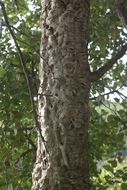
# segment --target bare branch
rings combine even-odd
[[[97,70],[91,73],[91,82],[93,82],[100,79],[103,75],[113,67],[115,63],[117,63],[118,60],[124,56],[127,50],[127,44],[123,45],[119,51],[118,51],[116,55],[111,58],[106,64]]]

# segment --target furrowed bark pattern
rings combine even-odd
[[[89,190],[88,153],[88,136],[89,110],[89,101],[90,79],[90,70],[88,62],[87,46],[88,32],[89,8],[89,0],[83,0],[44,0],[42,3],[42,31],[41,54],[43,58],[40,63],[40,83],[41,81],[39,92],[39,115],[42,133],[46,142],[48,153],[45,149],[40,137],[38,137],[38,144],[37,157],[32,176],[33,183],[32,190]]]

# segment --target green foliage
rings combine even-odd
[[[26,189],[30,189],[31,185],[31,173],[33,168],[33,164],[35,160],[36,150],[36,133],[34,121],[30,99],[26,82],[23,71],[20,64],[19,58],[12,39],[8,30],[4,22],[3,24],[2,38],[0,44],[1,49],[0,54],[0,156],[0,189],[6,190],[17,189],[23,190]],[[9,1],[5,1],[6,10],[7,12],[10,24],[11,25],[23,54],[28,73],[32,83],[33,95],[36,100],[37,95],[38,81],[38,73],[39,53],[40,33],[39,29],[40,15],[40,7],[38,2],[34,2],[37,10],[30,10],[30,1],[16,1],[17,5]],[[32,14],[36,11],[36,14]]]
[[[91,123],[89,131],[90,157],[91,182],[92,184],[91,189],[101,190],[104,189],[109,190],[120,189],[118,190],[126,189],[126,169],[125,165],[127,164],[127,146],[126,142],[127,124],[127,115],[126,86],[127,68],[126,59],[119,61],[112,70],[99,81],[93,83],[91,93],[91,116]],[[89,59],[90,65],[92,70],[95,70],[106,63],[111,57],[111,56],[117,52],[121,45],[125,43],[127,35],[120,22],[115,11],[115,2],[111,0],[109,1],[104,0],[102,1],[93,0],[92,2],[91,11],[89,49],[90,54]],[[120,170],[122,172],[119,174]]]
[[[36,151],[36,133],[34,120],[28,89],[24,75],[15,46],[8,30],[4,22],[3,25],[2,38],[0,42],[1,51],[0,52],[0,190],[12,190],[16,189],[25,190],[30,189],[31,185],[31,173],[35,159]],[[91,190],[122,190],[127,189],[127,166],[126,168],[127,158],[127,105],[125,92],[127,77],[127,66],[126,61],[121,60],[113,69],[98,82],[93,83],[91,91],[91,103],[90,107],[91,111],[91,121],[89,131],[89,135],[90,153],[89,151],[90,163]],[[4,0],[10,24],[14,32],[22,52],[31,82],[35,104],[37,97],[37,91],[39,83],[38,77],[39,51],[39,47],[41,35],[40,28],[40,11],[41,7],[38,0],[25,1],[14,1]],[[122,25],[115,12],[114,0],[93,0],[91,8],[89,45],[89,61],[92,70],[95,70],[108,61],[111,57],[127,39],[127,35],[125,30]]]

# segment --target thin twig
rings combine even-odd
[[[20,160],[23,156],[24,157],[29,153],[33,151],[33,149],[29,149],[27,150],[21,154],[17,160],[15,161],[14,165],[18,165],[17,164]]]
[[[102,94],[98,95],[100,96],[91,97],[90,100],[94,100],[99,98],[101,96],[105,96],[116,93],[121,96],[125,98],[127,98],[127,96],[126,96],[122,93],[117,90],[112,90],[112,91]]]
[[[116,53],[116,55],[111,58],[106,64],[97,70],[93,72],[91,72],[91,82],[97,81],[98,80],[108,71],[113,67],[115,63],[117,63],[118,60],[124,56],[127,50],[127,44],[126,44],[122,46],[120,50]]]
[[[40,122],[38,120],[38,116],[36,110],[34,99],[32,92],[32,88],[31,81],[29,78],[28,72],[23,56],[22,52],[18,43],[15,35],[13,31],[9,22],[8,17],[6,12],[4,3],[1,1],[0,0],[0,4],[3,14],[6,24],[7,27],[11,35],[16,47],[17,51],[20,61],[20,63],[22,67],[25,77],[26,80],[29,93],[32,107],[32,109],[34,116],[36,126],[39,132],[39,134],[41,138],[43,143],[44,143],[46,151],[48,151],[46,147],[46,143],[44,137],[42,135]]]
[[[123,93],[118,91],[122,90],[123,87],[126,87],[126,83],[123,83],[120,87],[115,90],[110,90],[109,92],[102,94],[101,94],[98,96],[91,97],[90,100],[94,100],[99,98],[100,96],[104,96],[109,95],[115,93],[119,94],[120,96],[120,93],[122,97],[123,96],[125,98],[127,98],[127,96],[126,96],[123,94],[121,94]]]

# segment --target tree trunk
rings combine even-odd
[[[90,80],[90,70],[88,62],[88,54],[87,49],[89,13],[89,0],[44,0],[42,3],[42,30],[41,51],[40,74],[39,105],[39,118],[42,134],[45,140],[45,144],[39,134],[38,136],[38,148],[36,161],[32,177],[33,183],[32,190],[89,190],[89,174],[88,151],[88,136],[89,114],[89,102]]]

